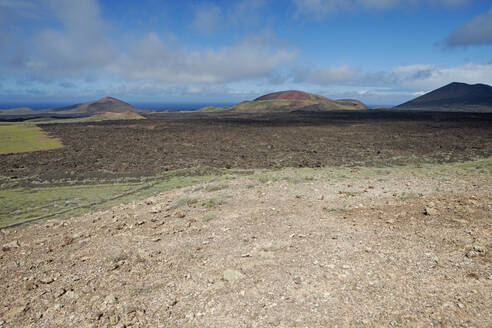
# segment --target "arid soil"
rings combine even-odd
[[[51,221],[14,230],[2,231],[0,237],[0,327],[7,327],[398,327],[490,327],[492,323],[492,196],[491,173],[468,173],[454,169],[452,165],[436,165],[422,168],[358,169],[325,168],[313,170],[287,169],[247,176],[230,176],[228,180],[172,191],[141,202],[124,205],[64,221]],[[431,136],[442,132],[429,128],[432,133],[426,137],[427,143],[435,143]],[[220,126],[209,131],[213,135],[221,134]],[[391,123],[383,128],[398,131]]]
[[[334,165],[388,165],[418,162],[432,162],[437,163],[468,160],[492,156],[492,116],[471,114],[382,113],[366,111],[361,112],[293,113],[263,115],[243,114],[188,114],[172,113],[150,116],[148,120],[44,125],[43,129],[62,140],[65,147],[61,149],[23,154],[0,155],[0,176],[21,177],[32,175],[59,176],[70,174],[81,175],[89,172],[132,173],[152,175],[163,171],[201,166],[232,168],[319,167]]]

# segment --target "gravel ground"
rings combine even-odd
[[[235,176],[230,179],[164,193],[144,201],[127,204],[64,221],[56,220],[1,232],[0,240],[0,327],[380,327],[492,327],[492,195],[491,174],[465,174],[435,165],[433,175],[422,169],[355,170],[326,168],[308,171],[288,169],[249,176]]]

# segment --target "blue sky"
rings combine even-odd
[[[109,95],[134,103],[231,103],[253,98],[272,91],[295,89],[321,94],[333,98],[357,98],[369,104],[397,104],[454,81],[492,84],[492,1],[486,0],[243,0],[231,1],[99,0],[0,0],[0,104],[70,103],[95,99]]]

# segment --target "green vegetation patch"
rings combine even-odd
[[[151,182],[133,183],[121,183],[63,186],[51,186],[30,188],[22,187],[7,188],[0,190],[0,228],[16,223],[39,218],[57,217],[61,218],[78,215],[91,211],[133,201],[145,199],[160,193],[197,184],[206,183],[212,176],[177,176],[175,177],[165,178]]]
[[[0,154],[14,153],[34,151],[59,148],[63,146],[60,140],[49,136],[39,127],[33,124],[15,123],[10,124],[4,124],[0,125]]]

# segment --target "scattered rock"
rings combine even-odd
[[[239,280],[243,278],[244,276],[242,273],[236,270],[230,269],[226,269],[223,273],[223,279],[229,282],[234,282]]]
[[[124,309],[127,314],[133,313],[137,311],[137,308],[133,305],[126,305]]]
[[[484,247],[480,246],[473,246],[473,247],[469,249],[465,256],[468,258],[472,258],[474,257],[481,256],[485,255],[486,251],[486,250]]]
[[[425,207],[424,212],[424,214],[430,216],[437,215],[438,213],[438,212],[435,208],[431,207],[427,206],[429,207]]]
[[[50,284],[54,282],[55,281],[52,277],[44,276],[40,278],[38,278],[38,281],[43,284]]]
[[[92,312],[90,313],[89,314],[87,318],[90,320],[97,321],[103,316],[103,313],[101,312]]]
[[[155,214],[160,213],[162,211],[161,207],[157,206],[153,206],[150,211],[150,213]]]
[[[186,216],[183,212],[179,211],[175,213],[175,216],[178,218],[184,218]]]
[[[70,236],[65,236],[63,242],[62,246],[67,246],[73,243],[74,242],[74,238]]]
[[[4,251],[8,251],[15,248],[19,248],[20,246],[18,240],[14,240],[13,242],[7,243],[2,246],[2,250]]]
[[[63,296],[66,292],[67,291],[63,288],[59,289],[55,294],[56,299],[57,298]]]
[[[27,282],[25,286],[26,290],[33,290],[37,288],[38,286],[32,281],[28,281],[30,282]]]
[[[104,300],[104,304],[113,304],[117,303],[117,299],[113,294],[109,294]]]

